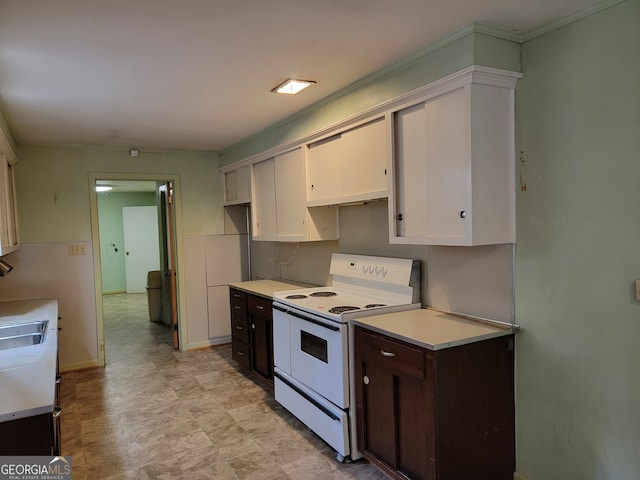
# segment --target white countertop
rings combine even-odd
[[[514,333],[513,329],[507,327],[503,328],[441,312],[430,309],[419,309],[393,313],[353,319],[353,324],[362,326],[382,334],[420,346],[430,350],[437,350],[466,344]]]
[[[0,324],[9,324],[24,323],[39,320],[48,320],[47,329],[44,343],[5,350],[0,350],[0,422],[51,412],[54,408],[57,349],[58,303],[55,298],[6,302],[0,302]]]
[[[278,279],[279,280],[269,280],[265,279],[263,280],[248,281],[242,282],[230,283],[228,286],[241,290],[267,298],[272,300],[274,292],[283,291],[316,286],[295,281]]]

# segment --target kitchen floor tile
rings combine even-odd
[[[103,297],[107,367],[62,374],[61,397],[64,413],[61,418],[62,438],[62,454],[73,456],[73,480],[112,479],[256,480],[357,479],[380,480],[386,478],[379,470],[363,460],[349,464],[340,464],[335,459],[335,453],[318,437],[273,399],[273,394],[242,373],[232,359],[230,345],[188,352],[173,351],[171,329],[148,319],[146,294],[116,294]]]

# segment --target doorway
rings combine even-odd
[[[181,274],[181,224],[179,191],[179,178],[169,175],[137,174],[106,174],[90,174],[90,190],[93,250],[94,256],[99,363],[102,367],[106,362],[105,343],[105,307],[114,302],[105,302],[103,295],[131,293],[138,296],[138,303],[144,302],[145,310],[148,302],[149,321],[153,321],[155,325],[166,325],[173,338],[173,346],[177,349],[186,344],[182,340],[186,330],[180,298],[184,298],[180,291],[183,283],[179,281]],[[146,250],[156,250],[155,259],[151,263],[147,260],[136,275],[132,273]],[[136,226],[146,230],[155,230],[152,237],[140,243],[140,231]],[[111,186],[111,191],[104,193],[96,193],[96,186]],[[133,230],[126,235],[128,213],[132,213],[131,223]],[[152,211],[155,218],[149,216]],[[148,227],[142,226],[145,221]]]

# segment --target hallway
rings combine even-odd
[[[321,480],[356,479],[380,480],[387,477],[365,461],[339,465],[333,451],[274,400],[272,395],[237,370],[229,346],[186,352],[173,351],[168,327],[149,322],[145,294],[104,296],[106,358],[107,367],[64,374],[61,387],[62,421],[62,455],[72,455],[74,480],[145,479],[239,480],[316,479]]]

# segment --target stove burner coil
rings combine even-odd
[[[319,292],[314,292],[309,295],[312,297],[330,297],[335,296],[338,294],[336,292],[330,291],[317,291]]]
[[[363,307],[366,308],[370,308],[383,307],[387,305],[385,304],[380,304],[374,303],[372,304],[368,304]]]
[[[294,295],[289,295],[284,298],[288,299],[302,299],[307,298],[307,296],[303,294],[292,294]]]
[[[351,306],[335,306],[328,310],[330,312],[328,313],[337,314],[341,314],[348,311],[355,310],[359,310],[360,308],[359,307]]]

